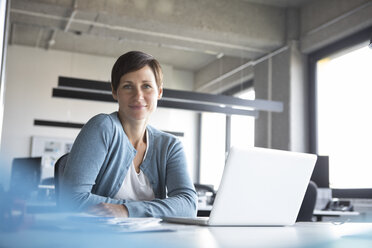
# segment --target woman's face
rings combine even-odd
[[[119,113],[120,117],[128,121],[136,121],[145,120],[147,121],[151,113],[153,113],[157,106],[157,100],[161,98],[162,94],[162,87],[158,87],[156,83],[154,74],[151,68],[146,65],[146,66],[136,71],[125,74],[121,77],[117,90],[112,92],[114,99],[118,101],[119,105]]]

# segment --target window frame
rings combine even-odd
[[[313,52],[308,55],[308,69],[309,91],[309,107],[308,111],[309,117],[309,145],[310,153],[318,154],[318,115],[317,110],[318,106],[317,99],[317,82],[316,78],[317,72],[316,67],[318,61],[324,58],[358,45],[367,42],[371,39],[372,31],[372,26],[371,26],[333,43],[328,45],[325,47]],[[343,189],[332,189],[332,196],[342,198],[372,198],[372,188],[358,189],[350,189],[347,188]]]

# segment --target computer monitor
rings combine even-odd
[[[319,154],[313,172],[313,173],[311,177],[311,181],[315,182],[319,188],[329,188],[329,157],[327,156],[319,156]]]
[[[13,158],[12,169],[11,174],[10,185],[9,189],[12,193],[21,198],[27,198],[33,191],[37,190],[40,182],[41,168],[41,157],[27,157],[23,158]]]

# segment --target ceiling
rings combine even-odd
[[[254,3],[280,7],[284,8],[293,7],[299,7],[302,5],[308,3],[306,2],[311,2],[308,0],[245,0],[243,1]]]
[[[272,51],[281,47],[285,42],[285,28],[283,22],[283,9],[291,7],[298,7],[310,0],[134,0],[35,0],[31,1],[21,0],[11,0],[9,44],[24,45],[49,50],[59,50],[113,57],[117,57],[126,51],[139,50],[147,52],[155,56],[161,62],[177,68],[195,72],[223,56],[244,59],[244,61],[257,59]]]

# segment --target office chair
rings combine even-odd
[[[313,213],[315,207],[317,196],[317,185],[312,181],[310,181],[305,194],[299,213],[297,217],[296,222],[301,221],[308,221],[308,222],[312,221]]]
[[[54,167],[54,177],[55,191],[56,203],[57,207],[60,207],[59,201],[60,193],[60,181],[63,175],[64,169],[68,158],[68,154],[70,153],[66,153],[57,160]]]
[[[210,193],[210,197],[208,200],[208,196],[206,199],[207,202],[205,203],[208,205],[213,205],[214,200],[216,195],[216,193],[212,186],[203,184],[199,184],[195,183],[194,186],[198,196],[198,201],[201,201],[200,197],[207,196],[207,192],[208,193]],[[201,216],[208,217],[210,214],[210,210],[198,210],[197,215],[197,216]]]

